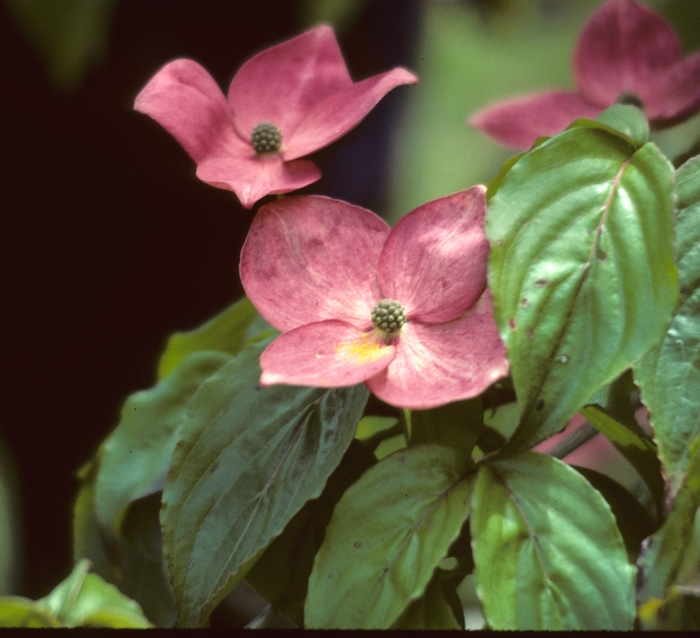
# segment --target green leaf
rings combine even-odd
[[[174,333],[169,339],[158,366],[158,377],[162,379],[172,373],[188,355],[196,352],[209,351],[221,352],[234,356],[240,352],[246,343],[260,333],[272,330],[271,326],[261,318],[248,298],[244,297],[201,326],[189,332]]]
[[[621,138],[599,128],[576,127],[551,138],[514,165],[490,203],[485,228],[492,247],[489,260],[489,282],[494,298],[494,314],[509,356],[521,416],[519,426],[504,449],[511,453],[529,448],[561,429],[601,384],[608,383],[647,352],[663,335],[677,299],[677,274],[673,259],[673,168],[652,143],[636,151]]]
[[[397,450],[406,447],[406,440],[404,434],[404,429],[398,418],[394,417],[366,416],[359,421],[355,436],[370,450],[375,453],[376,459],[380,460]]]
[[[643,540],[654,532],[658,526],[658,522],[640,502],[625,488],[607,475],[585,467],[571,466],[583,476],[603,496],[610,506],[625,544],[629,560],[636,562]]]
[[[632,630],[635,615],[634,592],[635,569],[628,561],[623,541],[610,508],[601,495],[576,471],[562,462],[545,455],[527,452],[515,457],[480,467],[472,499],[471,528],[477,590],[487,622],[492,629],[545,630],[600,629]]]
[[[312,628],[339,628],[366,629],[389,628],[411,601],[422,595],[438,563],[446,554],[469,513],[469,500],[473,484],[472,462],[457,450],[434,444],[426,444],[395,452],[367,471],[343,496],[334,511],[310,578],[305,611],[306,626]]]
[[[638,563],[640,568],[640,580],[638,588],[638,599],[641,605],[653,599],[666,599],[668,589],[673,585],[688,585],[693,577],[700,587],[700,434],[690,444],[688,472],[668,515],[661,528],[648,541]]]
[[[649,141],[650,130],[646,117],[641,109],[631,105],[615,104],[601,113],[595,120],[584,118],[577,119],[569,125],[568,129],[577,128],[598,128],[621,138],[636,149],[640,148]]]
[[[262,388],[258,384],[260,376],[259,356],[269,341],[250,345],[203,384],[192,399],[165,485],[161,515],[165,551],[177,602],[179,624],[185,626],[204,625],[212,609],[244,576],[254,561],[308,500],[320,495],[328,477],[337,466],[351,441],[368,397],[365,385],[329,390],[278,385]]]
[[[175,601],[164,562],[162,547],[162,537],[159,518],[161,496],[160,492],[137,500],[130,505],[123,522],[119,545],[119,578],[117,583],[125,594],[138,602],[147,618],[158,627],[173,627],[176,621]]]
[[[428,410],[404,410],[409,432],[409,445],[415,445],[423,443],[435,443],[460,450],[466,455],[470,455],[483,426],[484,414],[481,399],[477,397],[471,400],[459,401]]]
[[[13,628],[24,627],[29,628],[52,627],[60,627],[61,625],[56,618],[39,604],[31,600],[22,597],[14,596],[2,596],[0,599],[0,628]]]
[[[680,283],[680,300],[663,341],[646,355],[634,368],[635,377],[641,388],[643,401],[650,411],[650,418],[659,452],[670,486],[670,494],[672,499],[681,484],[689,462],[689,443],[700,431],[700,156],[685,163],[677,172],[678,212],[676,226],[676,254]]]
[[[427,585],[423,595],[411,602],[391,629],[414,630],[455,630],[464,629],[464,614],[460,604],[458,608],[459,616],[455,616],[455,608],[447,602],[447,595],[457,597],[455,585],[446,578],[449,573],[437,567],[432,577]],[[452,588],[451,594],[446,594],[445,588]]]
[[[374,456],[363,444],[355,440],[351,443],[340,464],[331,475],[321,496],[306,503],[287,525],[282,533],[268,547],[246,575],[246,580],[277,610],[285,614],[301,628],[304,623],[304,603],[307,593],[308,580],[311,573],[315,556],[322,543],[333,509],[347,488],[358,479],[363,472],[376,463]]]
[[[90,562],[82,559],[76,565],[72,573],[47,596],[36,603],[59,620],[62,625],[67,627],[90,626],[117,628],[147,628],[152,626],[143,615],[139,605],[122,594],[118,589],[95,574],[88,574]]]
[[[581,414],[619,450],[637,471],[644,481],[652,496],[656,509],[657,518],[661,516],[664,494],[664,483],[654,443],[638,425],[634,426],[627,423],[622,423],[613,418],[598,405],[589,405],[581,409]]]
[[[114,542],[119,537],[122,519],[129,504],[136,499],[161,490],[187,409],[190,399],[202,383],[230,359],[228,355],[217,352],[199,352],[190,355],[182,361],[174,372],[162,380],[152,389],[135,393],[128,398],[122,409],[120,422],[115,431],[104,441],[99,454],[99,469],[97,473],[95,499],[97,515],[108,541]]]

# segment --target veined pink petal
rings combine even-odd
[[[528,150],[540,136],[551,136],[565,129],[571,122],[580,117],[594,118],[604,109],[590,103],[578,93],[562,91],[555,91],[535,94],[495,104],[471,116],[467,123],[501,144],[517,150]]]
[[[324,321],[306,325],[284,333],[271,343],[262,354],[260,361],[262,369],[261,385],[269,385],[279,383],[320,387],[340,387],[353,385],[364,381],[386,367],[395,356],[395,347],[386,343],[376,330],[364,332],[344,322],[338,321]]]
[[[261,122],[270,122],[281,130],[285,146],[290,134],[304,117],[327,97],[346,87],[351,86],[352,82],[332,29],[327,26],[319,26],[289,40],[263,51],[244,63],[231,82],[228,95],[236,129],[244,139],[249,139],[254,127]]]
[[[370,211],[341,201],[319,196],[301,196],[282,199],[261,207],[253,222],[241,254],[240,271],[243,287],[260,314],[279,330],[287,331],[302,325],[330,319],[345,321],[361,330],[372,328],[371,311],[380,298],[377,271],[381,249],[390,229],[383,220]]]
[[[244,208],[250,209],[258,199],[269,194],[279,194],[293,191],[316,181],[321,177],[320,170],[312,161],[302,159],[285,162],[277,155],[259,157],[250,149],[246,149],[245,153],[235,156],[214,157],[201,162],[197,169],[197,177],[210,185],[235,192]]]
[[[645,103],[645,110],[652,124],[657,127],[660,125],[669,126],[683,120],[697,112],[700,107],[700,52],[680,61],[657,80],[655,98]]]
[[[210,74],[196,62],[186,59],[179,59],[169,63],[159,70],[137,96],[134,105],[135,110],[148,115],[154,119],[173,135],[197,163],[213,156],[237,155],[244,146],[234,130],[226,98]]]
[[[451,321],[473,305],[486,288],[486,275],[489,244],[485,236],[483,226],[486,210],[485,187],[480,185],[452,195],[434,200],[417,208],[402,218],[391,231],[384,246],[379,263],[379,279],[382,296],[398,301],[405,308],[408,319],[426,323],[434,323]]]
[[[292,159],[306,155],[328,145],[346,133],[361,121],[388,92],[400,85],[418,83],[418,78],[403,68],[396,68],[390,71],[342,88],[316,105],[290,134],[283,150],[283,158]]]
[[[505,348],[500,339],[492,313],[491,292],[487,290],[473,308],[458,318],[448,323],[426,325],[415,321],[405,324],[398,339],[396,356],[387,368],[366,382],[369,389],[381,399],[396,406],[412,409],[426,409],[454,401],[476,396],[498,379],[508,374],[509,368]]]
[[[630,93],[640,97],[646,108],[647,103],[654,100],[655,89],[663,74],[683,57],[681,45],[672,27],[657,13],[633,0],[609,0],[591,16],[582,30],[573,54],[573,72],[576,83],[584,97],[591,102],[602,107],[611,106],[622,93]]]

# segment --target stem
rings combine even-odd
[[[546,453],[555,458],[562,459],[569,454],[580,447],[595,436],[598,432],[593,426],[586,422],[580,427],[553,446],[551,450]]]

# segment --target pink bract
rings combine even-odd
[[[134,108],[152,117],[175,137],[197,164],[197,177],[206,183],[235,192],[244,207],[249,208],[264,195],[290,192],[318,180],[322,174],[312,161],[297,159],[333,142],[358,124],[385,94],[399,85],[417,83],[417,77],[401,67],[354,84],[350,77],[332,29],[327,26],[319,26],[285,42],[262,51],[243,64],[231,82],[227,99],[209,73],[196,62],[188,59],[178,59],[165,65],[147,84],[136,98]],[[250,142],[253,129],[260,123],[272,123],[282,134],[282,145],[278,152],[258,155]]]
[[[506,353],[493,317],[491,293],[485,288],[489,245],[484,233],[485,187],[476,187],[430,202],[409,213],[392,229],[372,212],[344,202],[318,196],[285,198],[260,207],[241,253],[240,272],[245,291],[262,316],[283,332],[261,355],[262,385],[279,383],[321,387],[339,387],[364,382],[380,399],[403,408],[424,409],[477,395],[509,371]],[[386,298],[399,302],[405,310],[406,324],[388,335],[373,324],[371,314],[377,303]]]
[[[578,117],[594,117],[613,104],[619,101],[641,105],[653,128],[663,128],[687,119],[700,109],[700,52],[684,59],[681,45],[672,27],[657,13],[633,0],[608,0],[590,18],[583,28],[573,53],[572,68],[578,92],[557,91],[539,93],[496,104],[471,116],[468,123],[503,145],[520,150],[528,149],[539,136],[556,134]]]

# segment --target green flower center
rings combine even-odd
[[[617,97],[616,103],[621,104],[631,105],[635,106],[639,108],[643,108],[643,103],[641,99],[637,95],[630,93],[622,93]]]
[[[256,153],[260,155],[276,153],[280,150],[282,141],[282,135],[279,129],[271,123],[267,122],[262,122],[255,127],[251,135],[251,143]]]
[[[398,302],[390,299],[383,299],[377,303],[371,314],[373,324],[379,329],[388,334],[398,331],[406,322],[405,310]]]

